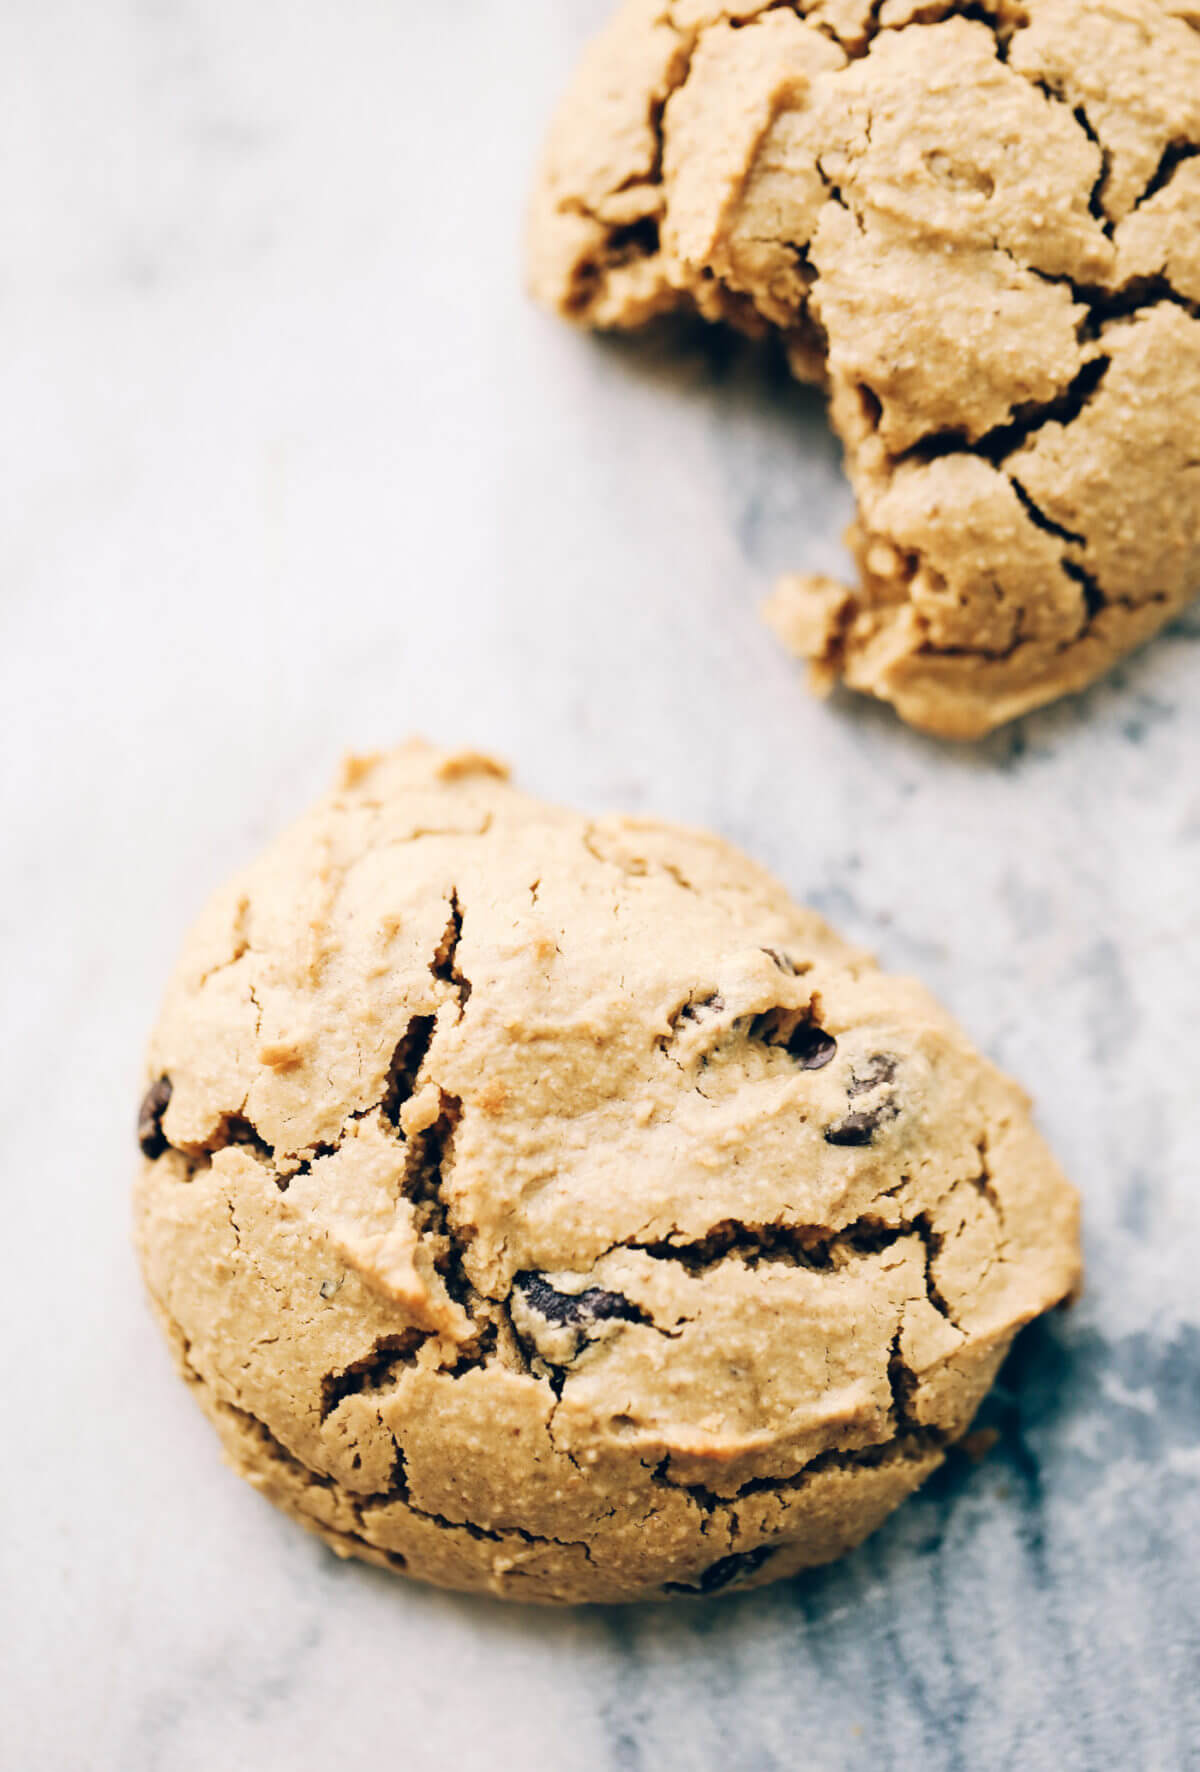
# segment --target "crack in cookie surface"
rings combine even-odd
[[[599,327],[635,327],[660,311],[688,309],[748,332],[780,331],[798,376],[826,383],[860,509],[854,541],[862,582],[833,596],[826,580],[785,579],[768,608],[773,626],[826,686],[836,678],[893,702],[906,720],[950,736],[971,737],[1090,680],[1157,629],[1200,588],[1200,487],[1190,443],[1200,421],[1200,45],[1188,21],[1150,0],[1105,9],[1089,0],[997,0],[987,5],[673,6],[628,0],[586,59],[550,136],[533,207],[529,264],[535,295],[570,318]],[[625,210],[633,195],[653,228],[631,236]],[[605,255],[614,230],[623,240],[615,261]]]

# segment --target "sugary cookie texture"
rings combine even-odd
[[[443,1585],[541,1601],[625,1600],[764,1583],[838,1556],[863,1538],[936,1467],[971,1419],[1018,1328],[1071,1294],[1079,1275],[1076,1199],[1033,1127],[1021,1092],[977,1055],[919,985],[885,975],[717,838],[623,818],[590,819],[522,797],[489,761],[413,747],[348,767],[341,785],[213,900],[188,940],[149,1051],[136,1208],[144,1275],[179,1364],[238,1472],[337,1550]]]
[[[1200,0],[808,0],[626,1],[585,59],[551,132],[534,203],[530,249],[534,293],[568,318],[600,328],[630,327],[680,307],[752,332],[777,329],[798,376],[825,384],[858,500],[859,588],[785,579],[768,610],[775,628],[817,671],[892,702],[906,721],[946,736],[971,737],[1091,680],[1158,628],[1200,588]]]

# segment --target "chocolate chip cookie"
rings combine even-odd
[[[716,838],[631,819],[583,817],[522,797],[487,759],[415,747],[349,764],[339,787],[212,901],[187,942],[151,1044],[139,1124],[138,1239],[148,1287],[179,1364],[238,1472],[337,1550],[444,1585],[543,1601],[624,1600],[762,1584],[840,1555],[872,1531],[964,1434],[1017,1329],[1070,1295],[1078,1280],[1077,1201],[1031,1123],[1025,1101],[915,983],[886,976],[749,861]]]
[[[773,626],[827,684],[836,678],[891,702],[908,722],[946,736],[971,737],[1092,680],[1160,627],[1200,589],[1200,5],[1188,0],[792,0],[627,0],[585,60],[551,133],[534,202],[530,248],[532,289],[545,304],[590,327],[634,327],[667,310],[687,309],[753,333],[779,333],[797,376],[825,385],[858,501],[855,588],[799,576],[783,581],[768,607]]]

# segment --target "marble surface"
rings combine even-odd
[[[272,1772],[339,1763],[741,1772],[950,1771],[1171,1772],[1200,1764],[1200,988],[1200,615],[1194,613],[1095,691],[972,748],[940,748],[866,704],[812,702],[755,613],[774,569],[837,564],[848,499],[818,405],[752,352],[696,335],[620,347],[573,336],[529,309],[520,292],[517,227],[532,154],[551,96],[605,0],[301,0],[6,0],[0,12],[0,651],[5,1188],[2,1764],[50,1772]],[[1080,1308],[1026,1335],[985,1414],[1001,1437],[978,1467],[962,1457],[843,1566],[764,1594],[705,1604],[550,1616],[422,1591],[336,1561],[229,1476],[146,1317],[127,1237],[139,1051],[182,928],[212,886],[326,782],[341,750],[418,731],[506,753],[531,788],[596,807],[634,807],[721,828],[895,967],[917,970],[1036,1095],[1042,1124],[1086,1195],[1089,1290]]]

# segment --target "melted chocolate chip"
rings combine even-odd
[[[170,1078],[164,1074],[151,1084],[144,1096],[139,1109],[137,1132],[138,1141],[143,1154],[152,1161],[159,1158],[169,1146],[162,1129],[162,1119],[173,1093],[173,1086]]]
[[[854,1068],[846,1093],[853,1097],[894,1081],[897,1069],[897,1060],[893,1054],[877,1053],[870,1056],[861,1069]]]
[[[781,1048],[804,1070],[818,1070],[829,1064],[837,1053],[837,1043],[833,1036],[810,1020],[796,1020],[796,1011],[779,1007],[757,1014],[749,1024],[749,1037],[770,1047]]]
[[[837,1053],[837,1040],[823,1029],[811,1023],[799,1023],[785,1044],[789,1056],[804,1070],[820,1070],[831,1062]]]
[[[516,1275],[515,1284],[522,1292],[528,1306],[550,1322],[564,1326],[578,1327],[603,1320],[647,1321],[645,1313],[622,1295],[599,1288],[591,1288],[579,1294],[565,1294],[552,1287],[542,1274],[532,1272]]]
[[[825,1129],[824,1136],[825,1142],[836,1146],[861,1147],[870,1145],[878,1123],[876,1116],[872,1113],[864,1111],[855,1111]]]
[[[873,1142],[874,1134],[879,1128],[897,1117],[899,1110],[893,1100],[885,1099],[875,1106],[852,1111],[825,1129],[823,1137],[827,1143],[838,1146],[861,1147],[869,1146]]]
[[[678,1593],[711,1594],[748,1577],[760,1568],[778,1546],[768,1543],[747,1552],[733,1554],[714,1563],[693,1583],[665,1583],[666,1591]]]
[[[861,1147],[870,1145],[878,1129],[898,1117],[900,1109],[889,1087],[895,1079],[899,1062],[893,1054],[875,1052],[860,1066],[854,1067],[847,1088],[847,1096],[852,1099],[878,1091],[882,1092],[873,1103],[850,1111],[841,1119],[824,1130],[825,1142],[836,1146]]]

